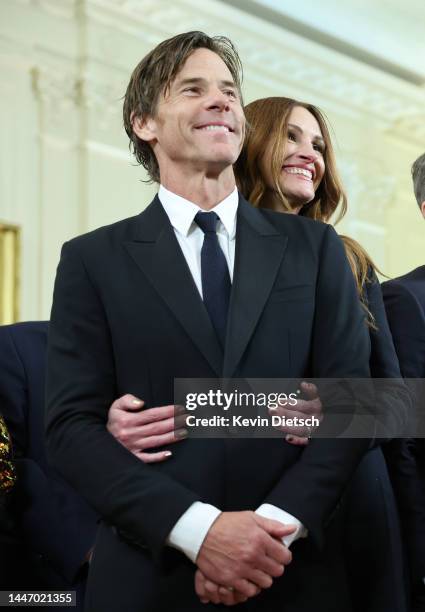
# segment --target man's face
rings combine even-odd
[[[154,117],[150,117],[135,123],[134,128],[139,137],[150,142],[158,161],[161,179],[170,172],[205,171],[215,174],[232,165],[236,160],[240,152],[244,138],[245,120],[238,91],[233,81],[230,71],[220,57],[212,51],[202,48],[195,51],[190,55],[165,94],[161,94]]]

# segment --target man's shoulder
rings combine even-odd
[[[66,243],[75,248],[86,248],[96,244],[97,243],[102,243],[111,241],[122,238],[124,239],[127,234],[131,235],[132,230],[136,225],[141,216],[141,212],[138,215],[121,220],[95,229],[72,238]]]
[[[20,379],[24,380],[31,373],[41,374],[41,385],[43,378],[44,360],[47,341],[48,325],[48,321],[29,321],[0,326],[0,362],[1,366],[7,363],[7,370],[9,375],[13,372],[16,381]],[[6,374],[2,380],[2,385],[7,383],[10,379]]]
[[[412,295],[418,298],[422,298],[425,304],[425,266],[421,266],[405,274],[382,283],[383,291],[388,293],[397,291]]]
[[[385,303],[388,313],[391,308],[396,306],[408,309],[411,313],[416,312],[422,317],[425,312],[425,266],[421,266],[406,274],[396,278],[387,281],[382,284],[382,290]]]
[[[0,326],[0,345],[4,346],[5,342],[11,341],[16,346],[22,343],[33,343],[39,341],[44,344],[47,336],[48,328],[48,321],[24,321],[26,322],[21,322],[10,324]]]
[[[161,215],[159,201],[156,196],[151,203],[141,212],[135,215],[95,229],[71,239],[66,243],[68,247],[86,252],[95,249],[110,248],[117,244],[136,239],[143,230],[145,226],[157,225],[164,215]]]

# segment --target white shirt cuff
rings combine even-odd
[[[221,513],[221,511],[212,505],[200,502],[194,502],[179,519],[169,534],[167,541],[168,545],[177,549],[184,553],[195,564],[197,556],[208,531],[214,522]]]
[[[285,511],[271,504],[262,504],[255,512],[265,518],[276,520],[287,525],[296,525],[297,529],[289,535],[283,537],[282,541],[285,546],[288,547],[297,539],[307,537],[308,531],[302,524],[301,522],[292,515]]]

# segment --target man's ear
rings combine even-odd
[[[140,139],[147,142],[150,142],[156,138],[156,122],[152,117],[148,115],[142,116],[138,116],[133,112],[130,117],[130,119],[134,132],[138,137]]]
[[[425,218],[425,202],[424,200],[420,206],[421,212],[423,217]]]

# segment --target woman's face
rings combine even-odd
[[[319,125],[315,117],[304,107],[296,106],[292,110],[289,116],[287,141],[284,154],[279,181],[280,188],[296,212],[304,205],[312,201],[323,177],[325,170],[324,154],[325,144]],[[271,169],[272,144],[269,144],[260,163],[260,169],[269,188],[274,191],[274,184]]]

